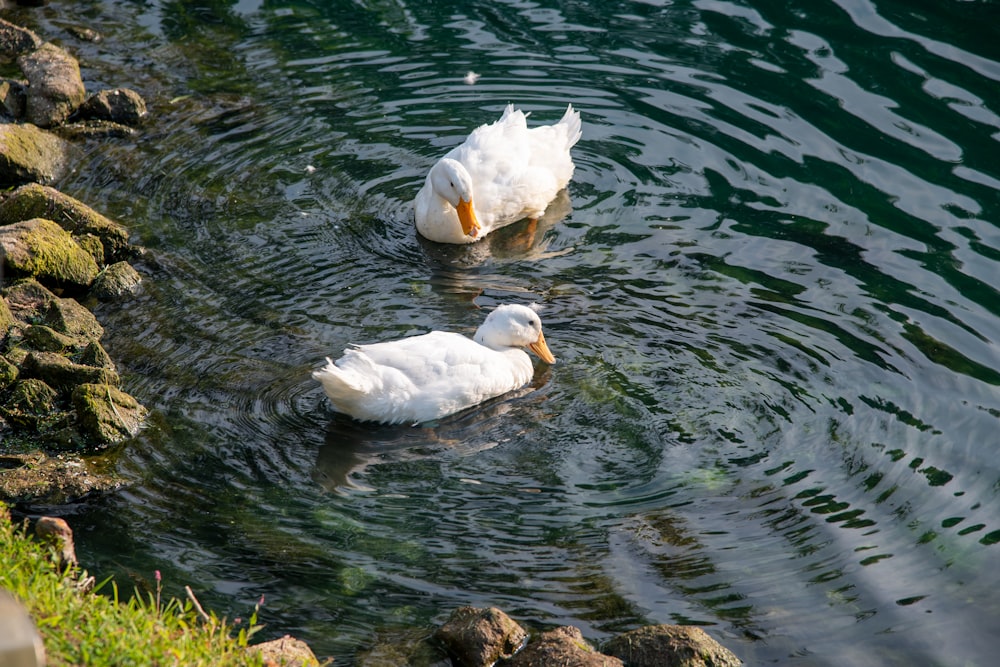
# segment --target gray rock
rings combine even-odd
[[[5,270],[14,277],[33,277],[43,284],[49,284],[55,287],[88,288],[100,270],[93,257],[76,242],[71,235],[56,223],[41,217],[0,227],[0,252]]]
[[[32,124],[16,124],[6,123],[0,125],[0,184],[18,184],[32,182],[47,184],[56,181],[67,172],[70,162],[79,151],[65,140]]]
[[[645,627],[616,636],[602,647],[604,653],[618,657],[631,667],[737,667],[743,663],[736,655],[713,639],[698,626],[657,625]]]
[[[109,121],[126,125],[137,125],[147,113],[146,101],[136,91],[125,88],[100,91],[89,98],[81,105],[77,113],[79,118],[83,120],[96,120]]]
[[[28,81],[26,116],[27,121],[43,128],[49,127],[63,123],[85,101],[86,93],[81,76],[78,61],[64,50],[50,43],[45,43],[35,51],[17,58],[17,63]]]
[[[70,336],[99,341],[105,331],[92,313],[73,299],[58,297],[34,279],[25,279],[3,290],[3,296],[13,316],[24,323],[30,321],[43,324]]]

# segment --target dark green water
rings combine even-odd
[[[698,623],[752,665],[990,665],[1000,649],[1000,292],[1000,3],[979,1],[772,0],[643,2],[165,1],[89,0],[16,13],[79,54],[90,88],[132,85],[150,101],[151,117],[138,138],[88,145],[87,158],[61,188],[128,224],[149,252],[144,293],[123,309],[99,309],[128,390],[156,410],[152,426],[121,457],[129,491],[84,508],[74,517],[81,557],[91,570],[148,583],[160,569],[170,592],[182,596],[185,583],[219,613],[244,617],[262,594],[266,638],[293,633],[342,666],[406,628],[431,629],[458,605],[497,605],[534,628],[574,623],[593,642],[647,623]],[[489,308],[501,302],[539,302],[557,365],[538,374],[532,387],[427,428],[378,429],[333,416],[308,372],[350,342],[372,342],[442,328],[472,332]],[[508,101],[526,108],[536,123],[555,122],[570,101],[585,119],[574,179],[534,248],[518,247],[514,233],[460,250],[421,243],[413,231],[411,202],[432,162],[479,124],[494,120]],[[78,43],[61,29],[78,21],[101,27],[104,42]],[[483,75],[474,86],[461,81],[470,69]]]

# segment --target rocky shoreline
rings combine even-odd
[[[0,19],[0,61],[16,63],[25,79],[0,79],[0,187],[7,188],[0,196],[0,447],[0,499],[15,505],[61,505],[120,487],[117,479],[94,464],[93,457],[138,432],[148,411],[137,400],[121,390],[118,369],[101,343],[104,328],[83,304],[96,300],[122,300],[137,290],[142,279],[128,261],[143,251],[130,243],[127,228],[50,186],[70,168],[80,149],[65,137],[102,131],[112,136],[131,131],[146,113],[145,103],[136,92],[125,89],[103,91],[87,97],[75,57],[27,29]]]
[[[17,62],[24,79],[0,79],[0,304],[0,501],[25,508],[61,506],[119,489],[122,483],[100,463],[108,449],[131,438],[141,429],[148,412],[140,401],[124,392],[114,361],[101,344],[104,329],[85,305],[96,301],[123,302],[141,288],[142,276],[129,264],[144,251],[131,243],[126,227],[51,186],[70,169],[80,150],[74,140],[132,136],[148,111],[140,94],[126,88],[100,91],[88,97],[77,61],[70,53],[24,28],[0,19],[0,63]],[[487,667],[496,663],[516,667],[615,667],[731,667],[742,662],[696,626],[653,625],[619,635],[598,649],[586,642],[578,628],[566,626],[531,634],[499,609],[462,607],[432,634],[359,657],[358,664]],[[287,636],[249,648],[260,653],[266,665],[319,665],[318,660],[303,642]],[[35,523],[39,536],[51,540],[54,525],[62,554],[73,554],[72,531],[63,519],[43,517]],[[98,39],[91,30],[83,38]],[[75,556],[65,558],[75,567]]]

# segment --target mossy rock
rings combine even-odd
[[[16,381],[19,375],[19,370],[17,366],[9,361],[4,357],[0,357],[0,391],[6,390],[9,387]]]
[[[82,364],[99,368],[104,368],[116,371],[115,365],[110,356],[99,342],[95,341],[90,341],[80,355],[78,361]]]
[[[21,429],[36,429],[57,411],[56,402],[58,398],[58,392],[42,380],[30,378],[19,380],[15,383],[9,395],[0,407],[0,413],[12,425]]]
[[[135,292],[141,282],[141,276],[129,263],[122,261],[109,266],[96,277],[89,294],[103,301],[115,299]]]
[[[122,487],[124,481],[113,476],[99,473],[86,459],[77,456],[63,455],[52,457],[39,453],[5,457],[5,470],[0,476],[0,499],[11,502],[31,504],[60,505],[80,500],[91,496],[116,490]]]
[[[0,299],[0,339],[2,339],[7,333],[11,326],[15,323],[15,319],[5,299]]]
[[[81,385],[75,388],[72,394],[72,404],[77,412],[79,430],[98,446],[106,446],[135,435],[143,424],[148,412],[137,400],[128,394],[108,385],[91,383]]]
[[[103,336],[104,330],[93,314],[86,308],[73,299],[57,297],[48,307],[42,315],[41,322],[62,333],[92,340],[98,340]]]
[[[39,282],[61,288],[67,287],[80,289],[89,287],[100,270],[93,257],[76,242],[71,235],[54,222],[41,217],[0,227],[0,249],[3,253],[4,268],[12,275],[20,277],[30,276],[36,278]]]
[[[57,389],[68,393],[80,384],[95,383],[117,386],[121,381],[116,371],[108,368],[99,368],[75,363],[60,354],[51,352],[31,351],[25,360],[21,369],[22,376],[41,379]]]
[[[70,160],[80,152],[65,139],[27,123],[2,123],[0,127],[0,184],[5,185],[33,182],[45,184],[55,182],[68,171]]]
[[[51,328],[43,325],[31,325],[23,330],[23,341],[31,348],[35,350],[61,353],[75,351],[85,347],[88,342],[58,332]]]
[[[72,234],[79,236],[90,234],[97,237],[104,247],[105,258],[103,263],[109,264],[126,258],[129,252],[129,233],[125,227],[101,214],[80,201],[53,188],[34,183],[22,186],[12,192],[0,205],[0,224],[8,224],[38,217],[46,218],[56,222]]]

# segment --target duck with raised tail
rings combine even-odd
[[[312,377],[321,383],[335,410],[360,420],[396,424],[406,423],[417,424],[445,417],[486,400],[524,386],[533,376],[532,361],[523,348],[529,349],[548,364],[556,361],[547,345],[539,316],[532,308],[520,305],[501,305],[490,313],[471,340],[462,334],[438,331],[389,342],[352,346],[334,363],[329,357],[324,367],[312,373]]]
[[[525,218],[538,219],[559,191],[566,187],[575,170],[570,151],[582,135],[580,114],[570,104],[559,123],[528,129],[525,112],[508,105],[498,121],[476,128],[463,143],[450,151],[433,166],[415,200],[415,219],[418,232],[429,240],[443,243],[466,244],[478,241],[494,230]]]

